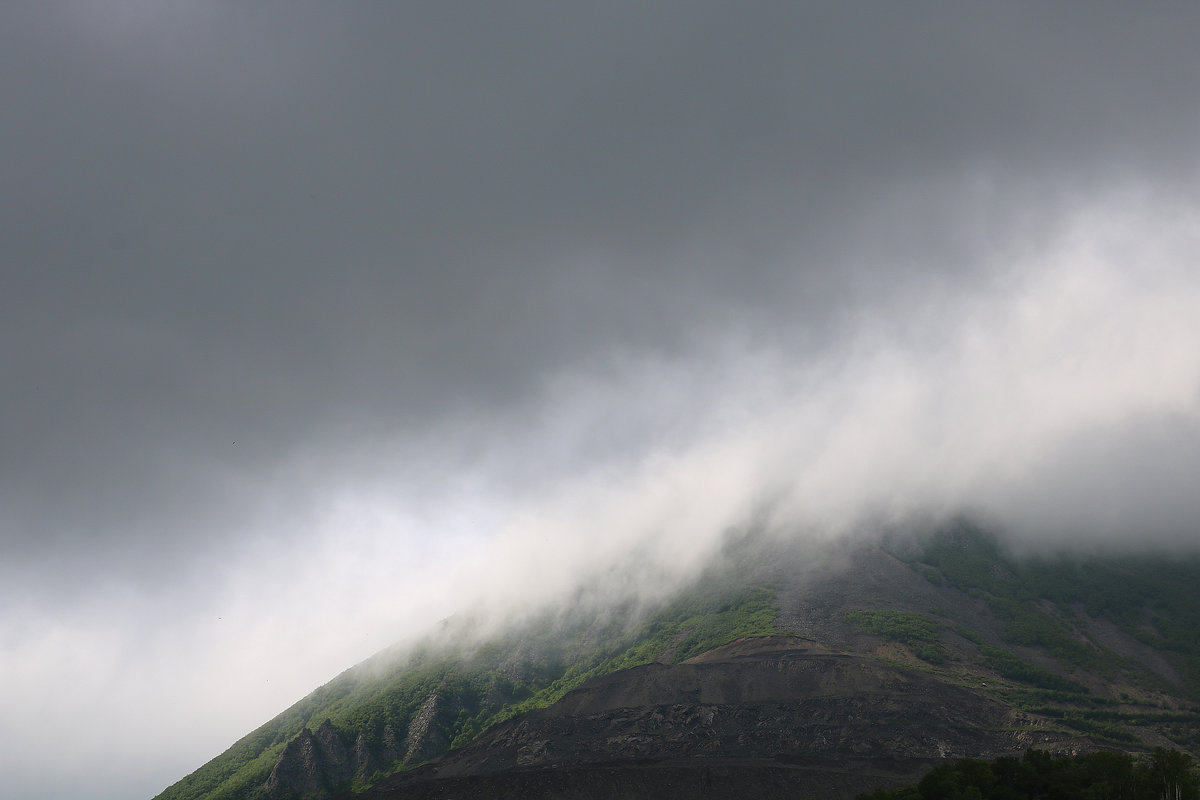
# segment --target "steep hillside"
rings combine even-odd
[[[337,789],[363,787],[396,770],[420,764],[454,746],[465,744],[490,727],[532,709],[546,707],[591,677],[661,660],[675,663],[739,637],[775,632],[774,587],[740,568],[708,573],[692,590],[668,604],[644,612],[633,607],[597,608],[586,601],[576,608],[546,614],[501,636],[478,644],[467,626],[452,627],[410,650],[385,652],[335,678],[158,796],[158,800],[255,800],[270,797],[322,797]]]
[[[743,638],[677,665],[651,664],[592,679],[554,705],[500,725],[465,747],[422,769],[384,782],[364,796],[373,800],[438,797],[448,789],[458,798],[533,797],[832,797],[913,779],[941,758],[996,755],[1031,746],[1061,748],[1074,745],[1071,733],[1036,728],[1031,718],[973,690],[949,684],[932,675],[868,658],[836,653],[794,636]]]
[[[902,536],[876,543],[801,550],[764,542],[740,544],[727,566],[710,572],[673,602],[644,612],[631,624],[633,606],[603,614],[584,608],[552,614],[482,645],[429,645],[405,655],[383,654],[334,680],[159,796],[162,800],[314,798],[376,786],[375,796],[416,796],[450,780],[462,796],[538,796],[539,789],[584,797],[609,775],[613,787],[685,786],[737,776],[738,785],[795,787],[820,773],[828,797],[896,784],[940,759],[1018,754],[1031,744],[1069,750],[1175,748],[1197,752],[1200,733],[1200,569],[1196,560],[1071,558],[1013,559],[992,538],[965,522],[922,538]]]

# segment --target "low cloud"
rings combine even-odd
[[[367,446],[300,450],[267,481],[254,526],[243,528],[192,583],[150,596],[135,584],[102,584],[94,607],[46,619],[35,602],[1,629],[6,655],[0,680],[52,692],[60,721],[46,727],[46,698],[34,691],[14,700],[3,722],[8,759],[36,758],[63,727],[98,743],[79,751],[84,763],[113,763],[100,742],[111,736],[145,737],[147,720],[172,720],[140,758],[156,759],[164,785],[347,666],[454,613],[499,623],[564,600],[585,585],[611,600],[659,600],[711,562],[731,533],[753,526],[790,540],[815,541],[966,511],[996,520],[1017,540],[1039,548],[1192,548],[1199,538],[1200,499],[1192,488],[1200,455],[1200,303],[1195,216],[1172,199],[1113,193],[1063,220],[1055,235],[982,283],[902,292],[911,305],[849,307],[835,343],[791,350],[757,336],[752,327],[709,328],[684,352],[612,354],[546,378],[527,404],[503,410],[504,420],[450,414],[423,433],[384,438]],[[76,716],[102,696],[130,715]]]
[[[1116,3],[980,6],[935,3],[928,14],[847,4],[756,9],[701,2],[678,9],[621,1],[563,9],[560,4],[234,7],[121,0],[102,12],[86,2],[3,6],[0,100],[15,110],[1,161],[0,392],[0,684],[23,687],[0,718],[0,769],[14,793],[98,800],[152,794],[347,666],[454,613],[513,617],[592,585],[598,596],[655,598],[697,573],[731,533],[753,526],[786,539],[815,540],[966,510],[999,521],[1013,538],[1039,547],[1184,548],[1196,542],[1200,357],[1196,14],[1182,5],[1149,16]],[[71,740],[79,773],[60,775],[54,741]]]

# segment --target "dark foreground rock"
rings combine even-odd
[[[947,759],[988,758],[1022,752],[1029,747],[1078,750],[1085,741],[1041,728],[1042,720],[1004,706],[986,696],[921,671],[828,650],[795,636],[742,639],[676,665],[651,664],[590,680],[552,706],[501,724],[467,746],[421,768],[390,779],[359,797],[375,800],[410,798],[727,798],[831,798],[911,782],[931,765]]]
[[[360,795],[343,795],[350,797],[431,799],[440,798],[515,800],[557,799],[586,800],[644,800],[649,797],[664,800],[716,800],[754,798],[826,798],[849,797],[879,787],[915,782],[929,765],[911,772],[880,770],[876,764],[825,763],[815,758],[804,764],[788,764],[762,759],[697,759],[643,763],[634,762],[512,771],[477,776],[450,778],[416,775]]]

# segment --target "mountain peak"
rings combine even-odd
[[[589,608],[551,612],[485,641],[444,638],[341,675],[162,795],[160,800],[319,800],[353,788],[372,798],[439,796],[445,790],[462,797],[599,797],[602,785],[619,795],[672,797],[666,786],[691,787],[689,797],[720,797],[735,775],[746,795],[837,797],[913,780],[921,770],[947,759],[1010,756],[1033,746],[1058,752],[1139,751],[1161,746],[1200,751],[1200,650],[1200,562],[1156,558],[1016,558],[980,531],[949,530],[918,539],[796,551],[779,548],[711,570],[671,601],[595,615]]]

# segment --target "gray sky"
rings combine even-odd
[[[1195,476],[1200,473],[1200,60],[1194,56],[1200,13],[1192,4],[1057,4],[377,3],[109,2],[8,3],[0,12],[0,243],[0,671],[3,792],[75,800],[151,796],[329,677],[375,650],[477,602],[519,610],[636,554],[656,587],[695,569],[729,526],[762,517],[785,536],[836,535],[882,518],[969,508],[996,516],[1030,542],[1190,544],[1200,531]]]

